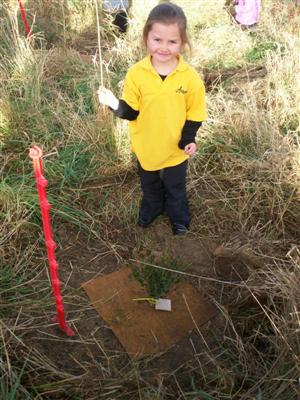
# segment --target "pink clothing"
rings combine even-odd
[[[249,26],[254,24],[258,22],[259,18],[260,11],[261,5],[261,0],[238,0],[236,5],[235,8],[236,15],[235,16],[236,21],[242,25]]]

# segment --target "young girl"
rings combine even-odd
[[[207,116],[205,106],[205,91],[203,83],[196,71],[184,61],[180,53],[188,45],[186,16],[180,7],[172,3],[164,3],[156,6],[150,13],[144,27],[143,34],[143,39],[147,49],[148,56],[130,68],[125,79],[122,100],[117,99],[112,92],[102,87],[98,91],[99,102],[112,108],[116,116],[129,120],[132,148],[138,160],[138,169],[143,193],[139,213],[138,224],[142,227],[148,227],[154,220],[158,216],[165,212],[168,216],[172,225],[173,235],[184,235],[189,230],[190,218],[186,190],[187,159],[196,152],[195,136],[202,122]]]

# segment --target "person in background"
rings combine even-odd
[[[207,117],[205,102],[205,89],[202,81],[198,74],[188,63],[183,60],[181,53],[185,47],[190,45],[187,35],[187,21],[183,9],[173,3],[162,3],[153,8],[148,17],[143,30],[143,40],[149,55],[128,69],[125,80],[122,99],[117,99],[111,91],[103,87],[99,87],[98,94],[99,102],[110,107],[116,116],[129,120],[132,149],[138,159],[138,170],[142,191],[142,197],[137,224],[144,228],[148,227],[157,217],[165,212],[169,217],[174,235],[183,235],[187,233],[190,223],[190,217],[186,189],[186,176],[188,160],[197,150],[195,139],[196,134],[202,123]]]
[[[118,29],[120,33],[124,33],[127,31],[128,23],[128,19],[129,1],[127,0],[103,0],[102,3],[102,7],[104,12],[109,14],[113,16],[113,23]]]
[[[247,28],[252,26],[256,24],[259,20],[261,7],[261,0],[236,0],[235,3],[235,15],[234,17],[237,22],[242,26]]]

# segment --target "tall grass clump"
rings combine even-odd
[[[275,33],[274,24],[280,29],[280,23],[275,18],[270,25],[263,22],[258,28],[257,34],[278,44],[265,53],[264,57],[255,61],[263,64],[266,69],[266,77],[252,75],[250,67],[248,73],[241,75],[237,74],[229,81],[224,83],[215,91],[211,91],[208,96],[208,102],[211,118],[202,130],[203,135],[200,140],[200,153],[194,164],[197,172],[203,175],[202,181],[209,190],[214,187],[219,199],[207,200],[206,205],[216,203],[218,211],[224,216],[236,212],[236,221],[240,221],[240,229],[244,229],[249,222],[249,227],[257,220],[276,236],[292,238],[296,233],[295,228],[298,221],[299,201],[298,197],[299,173],[298,161],[299,157],[298,139],[299,125],[299,78],[295,71],[299,69],[299,39],[287,32],[280,35]],[[243,35],[254,38],[252,32],[243,31]],[[211,218],[212,209],[209,205],[206,211]],[[233,228],[229,217],[229,229]],[[228,185],[229,181],[236,185]],[[256,45],[253,41],[254,50]]]
[[[201,130],[199,138],[199,152],[191,164],[190,194],[195,211],[201,209],[201,215],[196,215],[195,228],[201,234],[209,234],[217,238],[220,234],[227,238],[227,247],[232,248],[250,248],[255,255],[266,255],[270,261],[256,266],[245,290],[239,290],[239,300],[231,298],[229,319],[237,334],[236,344],[239,349],[238,356],[232,358],[233,371],[242,368],[244,380],[243,396],[254,396],[258,398],[294,399],[297,392],[297,384],[299,344],[295,331],[299,325],[297,304],[299,295],[298,284],[293,284],[292,279],[299,280],[298,231],[300,206],[299,195],[299,74],[295,73],[299,68],[299,38],[292,33],[291,25],[296,21],[287,19],[288,13],[285,5],[282,13],[278,13],[277,2],[271,9],[271,24],[268,15],[263,13],[262,20],[255,33],[244,31],[240,33],[249,37],[249,46],[245,54],[243,67],[247,73],[237,73],[229,80],[222,81],[222,72],[226,71],[219,68],[219,84],[208,95],[209,119]],[[250,71],[253,63],[266,69],[266,76],[257,76]],[[264,51],[258,54],[257,35],[273,45],[261,47]],[[225,393],[216,389],[208,392],[215,398],[221,398]],[[240,398],[236,391],[225,392],[230,398]],[[227,352],[228,360],[235,352]],[[289,388],[286,383],[286,378],[292,384]]]

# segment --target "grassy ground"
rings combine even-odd
[[[185,364],[179,372],[166,368],[150,378],[151,359],[140,363],[131,362],[106,326],[95,326],[96,317],[78,283],[126,264],[130,258],[148,259],[151,234],[141,234],[135,226],[140,194],[134,164],[130,151],[126,123],[116,120],[98,105],[95,93],[101,80],[120,94],[125,71],[143,55],[139,34],[147,13],[157,1],[133,2],[129,32],[124,38],[113,35],[108,21],[101,21],[101,44],[103,63],[100,69],[94,1],[88,0],[23,1],[34,33],[32,40],[26,40],[16,1],[4,0],[0,6],[0,268],[0,396],[4,399],[140,399],[144,400],[199,399],[296,400],[299,392],[299,315],[300,293],[299,287],[300,157],[299,143],[300,87],[300,12],[294,1],[264,0],[261,20],[254,30],[243,30],[233,22],[222,1],[177,1],[186,9],[194,51],[188,58],[206,82],[209,117],[198,135],[199,151],[190,164],[188,186],[193,220],[191,245],[208,238],[223,246],[230,271],[237,265],[248,270],[242,287],[230,285],[221,288],[216,275],[218,254],[211,258],[210,280],[205,287],[211,299],[218,303],[226,322],[218,348],[203,352],[200,358],[208,360],[204,366]],[[74,343],[58,333],[48,320],[53,310],[36,189],[28,151],[33,144],[43,147],[45,174],[50,183],[47,189],[60,261],[66,268],[61,273],[68,316],[77,335]],[[84,328],[92,319],[98,335],[84,336]],[[200,265],[196,275],[203,275]]]

